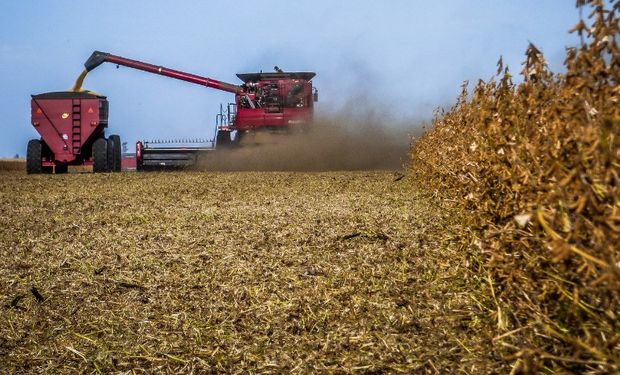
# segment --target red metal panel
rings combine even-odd
[[[77,98],[77,94],[72,97],[45,97],[46,94],[33,96],[31,103],[31,122],[45,143],[50,149],[52,154],[48,161],[57,163],[80,164],[91,155],[83,155],[84,145],[103,133],[103,129],[107,126],[107,102],[104,98]],[[103,109],[106,113],[101,113]]]
[[[72,99],[32,99],[32,124],[41,136],[43,140],[51,150],[54,155],[54,159],[63,162],[71,161],[75,159],[74,155],[72,154],[70,137],[71,133],[72,113]]]
[[[236,95],[237,111],[235,122],[230,128],[241,131],[250,130],[258,130],[262,128],[282,128],[300,126],[311,123],[313,118],[313,108],[312,83],[302,79],[280,79],[278,80],[263,80],[255,83],[258,90],[262,90],[267,91],[270,85],[277,84],[277,94],[280,105],[276,110],[272,110],[266,107],[252,108],[244,108],[240,103],[240,98],[247,94],[240,94]],[[302,90],[295,96],[290,104],[286,94],[299,84],[303,85]],[[254,94],[252,94],[250,98],[254,98]]]

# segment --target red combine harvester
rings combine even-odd
[[[236,74],[244,83],[237,85],[228,83],[102,52],[95,51],[84,64],[86,71],[91,71],[105,62],[128,67],[236,94],[235,101],[220,109],[220,113],[216,117],[216,136],[209,147],[201,146],[187,146],[192,142],[136,142],[136,161],[137,169],[164,167],[181,167],[195,164],[198,153],[237,144],[245,134],[255,131],[288,131],[294,129],[306,129],[313,120],[313,107],[318,98],[318,92],[312,85],[311,79],[315,76],[315,72],[284,72],[276,67],[276,72]],[[108,105],[105,97],[82,92],[61,92],[33,96],[32,107],[32,123],[43,139],[30,141],[28,156],[29,173],[40,172],[47,167],[56,166],[56,172],[66,171],[66,165],[92,165],[95,172],[117,170],[117,161],[120,156],[120,138],[111,135],[107,141],[104,137],[104,129],[107,125]],[[182,147],[172,144],[183,143]],[[101,158],[106,155],[105,163]],[[166,146],[154,146],[162,143]],[[85,113],[81,108],[87,108]]]
[[[154,167],[181,167],[194,164],[198,153],[214,149],[213,144],[219,148],[238,144],[240,139],[248,132],[265,130],[274,131],[286,131],[296,128],[304,129],[312,122],[314,102],[318,100],[318,92],[312,85],[311,79],[316,75],[312,72],[284,72],[276,67],[276,72],[236,74],[244,83],[240,85],[227,83],[213,79],[106,53],[95,51],[84,65],[88,72],[105,62],[128,67],[228,92],[235,94],[235,102],[220,108],[220,112],[216,117],[216,138],[210,147],[196,147],[188,146],[186,141],[182,147],[170,146],[170,142],[136,142],[136,163],[138,169]],[[162,143],[166,146],[153,146]]]

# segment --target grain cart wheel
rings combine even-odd
[[[92,149],[93,159],[93,172],[95,173],[106,172],[108,169],[108,152],[107,154],[108,143],[106,139],[102,137],[96,140],[93,145]]]
[[[33,139],[28,142],[27,151],[27,159],[26,170],[28,174],[38,174],[43,172],[42,161],[42,145],[40,140]]]
[[[110,138],[108,138],[107,141],[107,172],[113,172],[115,167],[114,162],[114,156],[116,147],[115,146],[114,141]]]
[[[114,172],[120,172],[121,170],[122,154],[122,147],[121,140],[119,135],[111,135],[108,140],[112,140],[114,144],[113,156],[114,166],[110,169]]]

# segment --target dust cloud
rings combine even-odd
[[[238,146],[228,149],[213,151],[202,157],[198,165],[200,170],[225,171],[325,171],[348,170],[401,170],[407,161],[407,155],[411,138],[417,132],[416,123],[406,121],[397,125],[387,118],[371,114],[364,117],[358,115],[356,119],[352,119],[349,113],[338,113],[333,115],[315,119],[315,123],[306,131],[293,131],[285,133],[258,132],[253,134],[244,134]]]

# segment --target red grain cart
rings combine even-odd
[[[93,172],[108,172],[121,170],[121,143],[119,135],[111,135],[106,140],[104,131],[108,124],[108,103],[106,97],[89,92],[50,92],[32,96],[31,105],[31,123],[40,135],[41,139],[34,139],[29,141],[27,151],[27,173],[66,173],[69,165],[93,165]]]

